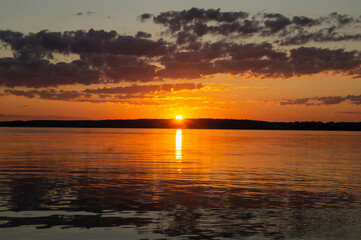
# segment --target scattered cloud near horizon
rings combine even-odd
[[[72,120],[76,119],[81,120],[86,120],[86,118],[82,117],[67,116],[53,115],[33,115],[15,114],[0,114],[0,120],[6,121],[7,119],[11,119],[11,120],[15,119],[22,120],[43,120],[41,119],[47,120],[51,119],[62,120]]]
[[[326,96],[322,97],[304,98],[299,98],[285,99],[278,101],[280,105],[284,106],[287,105],[299,105],[310,106],[331,105],[339,104],[346,101],[347,101],[351,104],[356,105],[361,105],[361,95],[349,95],[344,97],[340,96]]]
[[[48,100],[73,101],[90,102],[98,103],[105,102],[111,102],[115,103],[117,102],[121,103],[125,99],[139,99],[152,97],[153,95],[157,95],[169,93],[173,93],[182,91],[201,90],[207,86],[203,84],[185,83],[180,83],[176,84],[147,85],[140,85],[134,84],[130,86],[120,87],[103,87],[91,89],[89,88],[82,90],[62,90],[64,89],[57,90],[53,89],[37,90],[22,90],[8,89],[4,90],[4,95],[11,96],[9,95],[17,96],[21,96],[29,98],[38,98]]]
[[[340,112],[336,112],[334,113],[341,114],[356,115],[361,114],[361,111],[344,111]]]

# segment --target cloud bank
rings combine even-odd
[[[192,8],[192,9],[181,11],[173,11],[163,12],[158,15],[144,14],[139,17],[144,21],[151,19],[154,23],[162,25],[166,27],[166,31],[176,36],[181,37],[187,34],[192,34],[195,38],[201,37],[207,34],[212,35],[221,35],[229,37],[232,34],[237,37],[246,38],[257,36],[257,37],[276,36],[278,40],[274,42],[283,45],[297,45],[304,44],[311,41],[320,42],[354,40],[359,41],[361,37],[360,33],[347,33],[343,32],[346,27],[352,28],[354,32],[354,28],[360,28],[361,17],[354,18],[354,17],[340,14],[335,12],[323,17],[317,18],[311,18],[304,16],[298,16],[288,17],[278,13],[260,13],[252,15],[249,13],[241,11],[235,12],[221,12],[220,9],[202,9]]]
[[[339,104],[347,101],[352,104],[357,105],[361,105],[361,95],[349,95],[344,97],[340,96],[327,96],[321,97],[305,98],[285,99],[279,101],[280,105],[284,106],[289,105],[297,105],[310,106],[331,105]]]
[[[157,82],[167,79],[196,79],[215,74],[227,74],[268,79],[297,77],[322,73],[331,74],[338,74],[357,79],[361,78],[361,53],[359,49],[347,49],[326,44],[322,47],[312,46],[313,42],[331,44],[348,41],[352,41],[358,44],[361,40],[361,16],[357,17],[334,13],[318,18],[312,18],[305,16],[286,16],[279,13],[263,13],[251,14],[243,11],[223,12],[219,9],[204,9],[192,8],[184,11],[169,11],[158,14],[145,13],[139,16],[141,22],[148,21],[164,27],[163,38],[154,38],[158,33],[148,33],[140,30],[133,36],[120,34],[115,31],[95,30],[96,29],[59,32],[47,30],[26,34],[10,30],[0,30],[0,44],[13,52],[13,57],[0,57],[0,84],[5,90],[0,95],[12,95],[63,100],[88,99],[93,95],[119,94],[124,97],[132,98],[130,91],[139,91],[137,95],[146,94],[141,91],[167,91],[171,86],[150,85],[146,87],[133,84]],[[352,104],[360,105],[359,96],[350,95],[346,97],[324,97],[282,100],[280,105],[330,105],[348,101]],[[65,86],[100,84],[111,84],[128,83],[129,87],[115,87],[95,89],[88,89],[83,91],[56,89]],[[74,56],[72,61],[57,60],[59,56]],[[188,86],[177,83],[173,88],[187,89]],[[94,12],[80,12],[76,15],[92,15]],[[200,88],[193,83],[192,87]]]
[[[134,84],[130,86],[120,87],[113,87],[89,88],[82,90],[64,90],[62,89],[58,90],[54,89],[38,90],[23,90],[7,89],[3,92],[5,96],[21,96],[29,98],[38,98],[48,100],[70,101],[93,102],[114,102],[112,103],[120,102],[125,99],[139,99],[150,98],[157,94],[157,95],[183,91],[196,90],[200,90],[207,86],[201,84],[187,83],[180,83],[176,84],[147,85],[140,85]]]

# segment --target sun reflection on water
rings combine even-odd
[[[181,162],[182,156],[182,131],[181,129],[177,129],[176,134],[176,145],[175,152],[176,162]]]

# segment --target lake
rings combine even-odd
[[[0,128],[0,239],[293,239],[361,239],[361,132],[242,130],[147,129],[38,128]]]

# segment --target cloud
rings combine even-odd
[[[148,13],[143,13],[145,14],[141,14],[139,17],[141,21],[145,21],[151,18],[153,15]]]
[[[335,105],[347,101],[351,104],[356,105],[361,105],[361,95],[349,95],[344,97],[340,96],[334,96],[318,97],[308,98],[288,99],[284,99],[278,102],[283,106],[288,105],[299,105],[310,106],[331,105]]]
[[[290,19],[286,17],[281,14],[269,14],[265,13],[263,17],[267,20],[264,21],[265,28],[268,29],[264,32],[262,33],[264,34],[268,33],[267,30],[271,34],[278,32],[281,30],[285,29],[287,26],[291,24],[291,23]]]
[[[139,31],[133,36],[119,34],[115,31],[96,30],[55,32],[47,30],[26,34],[10,30],[0,30],[0,41],[13,52],[13,57],[0,58],[0,85],[7,87],[22,87],[33,88],[56,87],[67,85],[78,85],[148,82],[168,79],[193,79],[215,74],[228,74],[270,79],[275,78],[286,78],[323,73],[341,74],[353,78],[361,78],[361,52],[357,50],[347,50],[340,48],[319,48],[308,46],[282,47],[286,45],[298,45],[310,42],[361,40],[361,33],[356,32],[355,24],[361,23],[361,18],[335,13],[319,18],[311,18],[304,16],[295,16],[291,18],[278,13],[250,14],[242,11],[232,12],[223,12],[219,9],[204,9],[193,8],[183,11],[169,11],[154,15],[146,13],[140,16],[141,20],[151,19],[155,23],[166,27],[167,38],[153,39],[150,33]],[[68,55],[75,56],[75,60],[66,62],[59,61],[59,56]],[[340,33],[344,29],[355,31]],[[255,38],[250,38],[252,43],[246,41],[251,35]]]
[[[79,16],[84,16],[85,15],[90,16],[95,14],[97,12],[91,11],[87,11],[89,12],[78,12],[74,15]]]
[[[292,19],[292,23],[298,26],[305,26],[309,27],[313,26],[318,25],[321,23],[319,22],[321,21],[317,20],[303,16],[294,16]]]
[[[322,29],[315,32],[301,31],[294,35],[290,36],[286,36],[283,40],[279,41],[277,41],[280,45],[284,46],[289,45],[298,45],[305,44],[312,41],[315,42],[321,43],[322,42],[330,42],[351,41],[360,41],[361,39],[361,34],[342,34],[335,32],[331,31],[333,30],[329,28],[327,29]]]
[[[139,17],[144,21],[152,18],[154,23],[162,25],[166,27],[166,32],[178,35],[180,32],[194,34],[199,37],[201,37],[207,34],[229,36],[234,34],[238,37],[247,38],[256,35],[260,38],[271,36],[277,36],[277,41],[283,45],[303,44],[311,41],[320,42],[339,41],[360,40],[359,34],[348,34],[341,32],[347,27],[353,30],[358,29],[357,24],[361,23],[361,17],[355,18],[347,15],[343,15],[335,12],[323,17],[317,18],[311,18],[304,16],[293,16],[292,19],[279,13],[271,13],[257,14],[253,15],[249,13],[240,11],[238,12],[221,12],[220,9],[204,9],[192,8],[188,10],[162,12],[155,16],[148,14],[144,14]],[[332,28],[332,31],[327,34]]]
[[[216,22],[233,22],[239,19],[243,19],[248,17],[248,13],[240,11],[238,12],[221,12],[220,9],[209,9],[207,10],[195,8],[192,8],[188,10],[178,11],[173,11],[163,12],[158,15],[153,17],[153,21],[158,24],[161,24],[167,27],[171,32],[177,31],[186,26],[186,25],[195,21],[196,22],[200,21],[205,22],[215,21]],[[151,18],[151,15],[141,15],[141,19],[145,20]]]
[[[152,81],[156,74],[156,66],[151,64],[147,61],[140,58],[136,56],[129,56],[109,54],[103,55],[88,55],[83,57],[83,61],[93,68],[101,72],[101,76],[103,76],[109,82],[114,83],[123,82],[145,82]]]
[[[283,106],[286,105],[303,105],[307,106],[312,105],[316,105],[310,101],[313,99],[307,98],[300,98],[296,99],[284,99],[278,103]]]
[[[314,99],[320,102],[320,104],[325,105],[331,105],[338,104],[347,100],[347,97],[345,98],[338,96],[330,96],[326,97],[318,97]]]
[[[291,62],[294,67],[294,73],[298,75],[307,74],[311,74],[323,72],[328,71],[339,71],[346,72],[353,69],[359,69],[361,62],[360,52],[354,51],[346,51],[342,49],[333,50],[327,49],[318,48],[310,47],[309,48],[303,47],[295,49],[290,50],[290,58]]]
[[[169,46],[167,42],[161,39],[154,41],[146,39],[137,38],[130,36],[120,35],[114,31],[109,31],[90,29],[88,32],[80,30],[76,31],[60,32],[53,32],[45,30],[35,33],[30,33],[26,35],[8,30],[0,30],[0,39],[11,47],[17,54],[21,54],[25,50],[31,51],[33,53],[39,52],[38,57],[44,57],[46,53],[50,53],[54,52],[67,54],[71,53],[80,54],[104,54],[104,53],[121,55],[150,56],[159,56],[169,51],[174,46]]]
[[[8,120],[12,121],[15,119],[27,120],[31,120],[52,119],[52,120],[59,119],[67,119],[71,120],[78,119],[85,119],[87,118],[79,117],[64,116],[54,115],[45,115],[41,116],[37,115],[29,115],[11,114],[0,114],[0,118],[4,121]]]
[[[11,90],[10,89],[3,91],[6,93],[4,94],[19,96],[23,96],[28,98],[32,98],[37,97],[41,99],[54,100],[70,100],[75,99],[81,97],[90,97],[90,94],[84,94],[80,92],[73,90],[69,91],[63,90],[58,90],[58,91],[53,89],[47,90],[30,90],[26,91],[20,90]]]
[[[343,15],[336,12],[332,12],[334,13],[329,14],[329,19],[336,21],[337,24],[341,26],[353,23],[354,22],[359,22],[359,19],[356,20],[352,17],[347,15]]]
[[[71,101],[88,102],[99,102],[111,100],[115,102],[121,99],[144,98],[148,97],[154,94],[177,92],[187,90],[199,90],[205,87],[205,85],[192,83],[179,83],[175,84],[147,85],[134,85],[122,87],[114,87],[104,88],[106,87],[92,89],[78,90],[57,90],[53,89],[39,90],[22,90],[6,89],[3,94],[4,96],[8,95],[21,96],[29,98],[37,98],[49,100]]]
[[[134,36],[137,38],[150,38],[152,35],[149,33],[141,31],[138,31],[136,35]]]
[[[29,116],[27,115],[20,115],[6,114],[0,114],[0,118],[9,118],[16,117],[14,118],[18,117],[20,118],[27,117]]]
[[[353,104],[357,105],[361,105],[361,95],[348,95],[346,98]]]
[[[205,43],[196,50],[178,52],[174,52],[161,57],[160,62],[164,67],[157,72],[158,77],[177,78],[198,78],[207,75],[221,73],[239,75],[249,75],[261,78],[284,78],[321,73],[330,71],[356,77],[360,75],[360,67],[361,61],[360,52],[354,51],[346,51],[342,49],[331,50],[326,48],[303,47],[292,49],[288,52],[276,49],[269,43],[259,43],[239,44],[222,41],[212,43]]]
[[[85,93],[98,94],[144,94],[154,92],[168,92],[186,90],[200,89],[204,87],[205,86],[201,84],[189,83],[180,83],[176,84],[172,84],[152,85],[134,85],[123,87],[100,88],[94,89],[85,89],[84,91]]]
[[[352,115],[356,114],[358,114],[356,115],[361,114],[361,111],[343,111],[341,112],[336,112],[334,113],[341,114],[348,114]]]
[[[83,84],[85,85],[110,82],[115,83],[122,81],[133,82],[137,81],[142,82],[151,81],[155,78],[156,66],[150,63],[151,58],[157,57],[165,54],[174,49],[173,45],[161,39],[154,41],[143,38],[150,36],[143,32],[138,32],[138,38],[120,35],[113,31],[96,30],[92,29],[87,32],[83,31],[57,32],[51,32],[46,30],[35,33],[30,33],[26,35],[9,30],[0,30],[0,40],[10,46],[14,53],[14,58],[0,58],[0,84],[9,87],[23,86],[28,87],[43,87],[64,85]],[[70,62],[57,62],[51,61],[54,53],[67,54],[78,54],[80,59]]]
[[[83,61],[78,60],[68,63],[61,62],[56,64],[51,63],[47,60],[39,60],[25,61],[15,58],[2,58],[0,61],[0,84],[9,87],[21,86],[30,87],[43,87],[64,85],[83,84],[88,85],[94,83],[99,83],[100,75],[98,71],[89,68],[89,66]]]
[[[79,84],[86,85],[102,83],[135,82],[145,82],[154,80],[156,66],[133,56],[99,55],[91,56],[87,56],[80,60],[75,60],[69,63],[62,62],[58,63],[52,63],[47,60],[39,60],[23,61],[16,58],[10,58],[0,59],[0,84],[9,87],[14,87],[21,86],[37,88],[46,87],[52,87],[64,85],[72,85]]]

